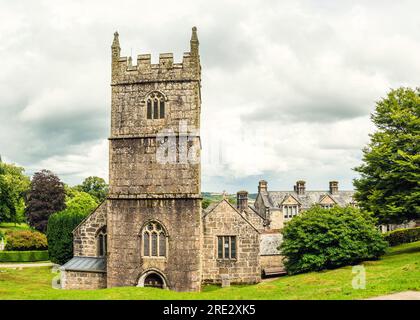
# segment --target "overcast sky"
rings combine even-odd
[[[368,141],[368,135],[373,129],[369,117],[377,100],[384,96],[389,89],[401,86],[418,86],[420,74],[420,1],[337,1],[333,0],[303,1],[124,1],[0,1],[0,153],[3,160],[24,166],[29,174],[44,168],[54,171],[68,184],[77,184],[90,175],[108,177],[108,144],[110,108],[110,48],[114,31],[118,29],[123,56],[152,53],[152,61],[157,62],[159,52],[173,52],[176,61],[181,61],[183,52],[188,51],[192,25],[197,25],[202,67],[202,191],[236,191],[242,188],[255,193],[259,179],[266,178],[270,190],[292,189],[295,180],[306,179],[308,189],[327,189],[329,180],[339,180],[341,189],[352,189],[352,179],[356,176],[352,168],[360,163],[361,149]]]

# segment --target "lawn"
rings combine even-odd
[[[291,276],[287,276],[255,285],[233,286],[223,289],[217,286],[204,286],[202,293],[179,293],[160,289],[128,287],[86,291],[51,289],[51,279],[57,275],[52,273],[50,268],[45,267],[35,268],[25,268],[21,270],[5,269],[0,269],[0,299],[359,299],[408,290],[415,290],[420,291],[420,241],[391,248],[387,254],[377,261],[371,261],[363,263],[366,270],[366,289],[352,289],[352,280],[354,276],[351,266],[333,270]]]

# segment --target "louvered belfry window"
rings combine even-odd
[[[147,115],[147,119],[161,119],[165,118],[165,98],[162,93],[158,92],[159,91],[155,91],[151,93],[147,97],[146,101]]]

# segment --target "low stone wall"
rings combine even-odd
[[[266,268],[277,267],[282,267],[284,266],[282,261],[283,257],[282,255],[264,255],[260,256],[260,261],[261,267],[262,269]]]
[[[82,290],[91,289],[101,289],[107,287],[106,276],[106,272],[93,272],[71,271],[62,271],[61,276],[61,281],[62,289],[84,289]]]

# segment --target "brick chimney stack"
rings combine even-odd
[[[337,194],[338,192],[338,181],[330,181],[329,184],[329,189],[331,194]]]
[[[242,212],[243,211],[245,211],[248,207],[248,192],[246,191],[238,191],[237,194],[237,209]]]
[[[302,195],[305,194],[305,184],[306,182],[302,180],[300,180],[296,182],[296,191],[298,195]]]
[[[258,188],[258,192],[267,192],[267,181],[263,180],[260,180],[259,183]]]

